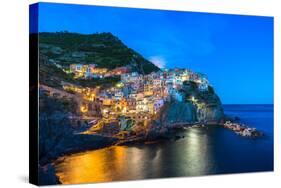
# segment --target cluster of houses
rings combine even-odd
[[[119,67],[115,69],[109,71],[107,68],[100,68],[95,64],[72,64],[68,67],[70,68],[64,71],[68,73],[73,73],[75,76],[75,78],[93,79],[98,78],[102,78],[116,76],[121,75],[127,73],[131,71],[129,67]]]
[[[64,83],[64,89],[67,90],[82,94],[83,98],[95,102],[99,102],[103,117],[111,118],[120,115],[128,116],[138,121],[149,120],[154,115],[158,113],[166,101],[175,100],[180,102],[184,100],[184,94],[179,91],[183,86],[185,81],[192,81],[197,83],[199,89],[203,91],[207,90],[209,83],[207,77],[202,74],[195,73],[187,69],[166,69],[162,71],[151,73],[147,75],[143,75],[136,72],[128,72],[129,69],[121,68],[110,71],[111,75],[120,75],[121,81],[111,88],[100,90],[98,88],[92,89],[88,89]],[[70,69],[76,74],[83,74],[99,75],[105,77],[109,72],[92,64],[88,65],[79,65],[71,65]],[[87,108],[83,107],[83,112],[87,112]]]

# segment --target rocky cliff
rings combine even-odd
[[[170,124],[178,122],[196,122],[197,118],[196,107],[190,103],[184,102],[179,102],[175,101],[167,104],[162,112],[161,116],[161,120],[162,124]]]
[[[195,83],[189,84],[191,83],[185,83],[183,87],[180,92],[183,97],[182,101],[171,100],[165,107],[161,113],[161,121],[163,125],[166,124],[171,125],[177,123],[210,122],[218,122],[224,118],[224,113],[222,105],[220,99],[216,94],[213,88],[209,85],[208,89],[203,91],[198,89],[197,85]],[[191,84],[193,87],[190,87]]]

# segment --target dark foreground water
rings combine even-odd
[[[98,182],[124,180],[144,179],[149,178],[188,176],[193,176],[215,174],[266,171],[273,171],[273,105],[229,105],[224,107],[226,114],[240,117],[241,121],[249,126],[257,128],[265,133],[265,137],[254,139],[241,137],[229,130],[217,126],[206,128],[192,128],[180,133],[186,137],[175,141],[168,141],[151,144],[128,146],[115,146],[108,148],[80,153],[66,156],[64,160],[56,163],[56,168],[57,174],[61,182],[66,184],[77,183]]]

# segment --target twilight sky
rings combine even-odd
[[[224,104],[273,104],[273,17],[243,16],[220,14],[151,10],[75,5],[44,3],[40,3],[39,8],[39,32],[45,32],[66,31],[88,34],[99,32],[111,32],[124,42],[128,47],[132,48],[159,66],[170,68],[176,67],[187,68],[207,74],[210,81]]]

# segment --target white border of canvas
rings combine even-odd
[[[33,187],[28,183],[28,79],[28,5],[37,1],[33,0],[29,1],[19,0],[2,0],[0,8],[0,18],[1,28],[0,30],[1,64],[0,83],[1,81],[0,100],[1,127],[0,138],[1,153],[0,158],[0,187]],[[160,179],[144,181],[136,181],[94,184],[83,185],[85,187],[97,187],[101,188],[109,186],[117,188],[130,187],[192,187],[206,187],[210,188],[227,187],[231,188],[246,187],[275,187],[280,183],[281,173],[280,152],[281,134],[280,121],[281,113],[280,109],[281,105],[280,94],[281,81],[280,66],[281,24],[280,5],[279,0],[49,0],[45,2],[54,2],[98,5],[147,8],[173,10],[182,10],[202,12],[225,13],[249,15],[274,16],[275,28],[274,30],[275,34],[275,94],[275,135],[274,139],[275,143],[275,171],[266,173],[256,173],[229,175],[220,175],[182,178]],[[81,187],[81,185],[74,185],[70,187]]]

